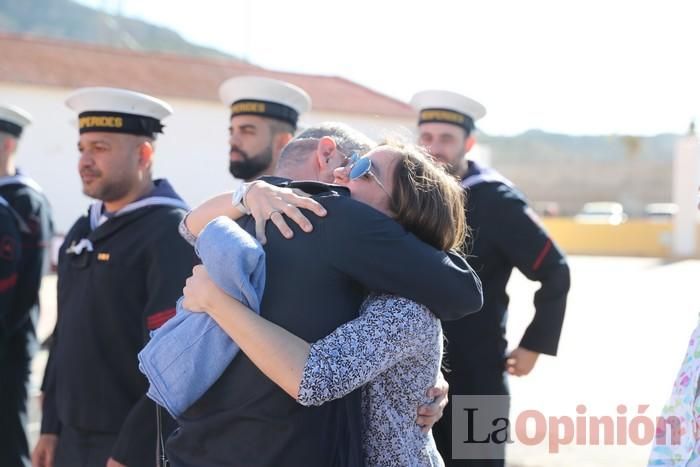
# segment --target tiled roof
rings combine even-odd
[[[209,100],[218,100],[218,87],[224,80],[233,76],[252,74],[281,79],[300,86],[312,96],[313,110],[326,112],[357,113],[406,118],[411,118],[414,114],[412,108],[407,104],[340,77],[277,72],[236,60],[201,58],[159,53],[147,53],[89,45],[61,40],[38,38],[30,36],[0,33],[0,81],[15,83],[74,88],[88,86],[108,86],[128,88],[157,96]]]

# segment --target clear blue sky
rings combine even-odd
[[[428,88],[444,88],[465,94],[483,102],[489,111],[479,127],[491,134],[513,134],[533,128],[572,134],[620,133],[649,135],[664,132],[682,133],[692,118],[700,118],[700,2],[675,0],[656,1],[598,0],[530,1],[480,0],[437,0],[410,2],[371,0],[338,1],[334,0],[201,0],[184,2],[161,0],[79,0],[86,4],[169,27],[193,42],[227,51],[266,68],[304,73],[339,75],[407,102],[415,91]]]

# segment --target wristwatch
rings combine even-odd
[[[239,182],[234,189],[231,200],[232,205],[243,214],[250,214],[250,209],[244,204],[245,197],[251,184],[243,182]]]

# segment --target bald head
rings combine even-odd
[[[344,156],[348,157],[355,152],[363,154],[369,151],[376,143],[364,134],[347,125],[336,122],[325,122],[309,127],[300,133],[283,148],[277,170],[286,170],[307,162],[317,147],[320,139],[324,137],[332,138],[337,148]]]
[[[333,181],[333,170],[339,166],[355,152],[363,154],[370,150],[375,144],[370,138],[348,126],[340,123],[327,122],[307,128],[283,148],[277,168],[276,175],[296,180],[315,180],[329,183]]]

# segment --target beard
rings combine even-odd
[[[94,180],[90,183],[83,183],[83,193],[88,197],[106,202],[118,200],[122,198],[128,194],[131,188],[131,184],[123,181],[122,182],[108,181],[101,179]]]
[[[447,173],[451,175],[456,176],[460,175],[463,169],[465,162],[465,155],[453,155],[453,157],[448,157],[444,154],[430,153],[436,163],[440,166],[442,166]]]
[[[273,155],[272,144],[256,155],[252,156],[234,146],[231,147],[230,153],[238,153],[244,160],[236,161],[230,160],[229,167],[229,171],[234,177],[245,180],[251,180],[256,178],[268,169],[272,163]]]

